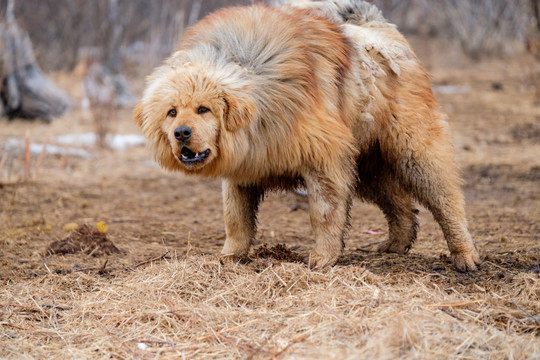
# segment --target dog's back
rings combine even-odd
[[[296,8],[303,8],[317,11],[323,16],[332,20],[338,23],[345,23],[360,26],[369,23],[376,23],[380,26],[391,27],[395,26],[386,21],[380,10],[374,5],[362,0],[327,0],[323,1],[309,0],[290,0],[288,4]]]
[[[336,73],[345,73],[349,66],[349,50],[347,40],[336,24],[321,21],[306,10],[295,9],[285,14],[281,9],[259,5],[247,7],[235,7],[221,10],[207,17],[190,29],[182,41],[180,51],[185,50],[199,61],[202,57],[208,59],[209,66],[225,67],[238,66],[235,70],[242,78],[261,101],[258,107],[269,111],[275,108],[273,98],[278,97],[281,105],[281,118],[293,109],[297,113],[299,106],[317,106],[312,101],[318,101],[322,98],[337,97],[336,89],[321,89],[319,85],[323,79],[339,77]],[[311,99],[299,99],[299,94],[312,95]],[[273,104],[268,107],[265,101]],[[327,93],[319,94],[320,90]]]

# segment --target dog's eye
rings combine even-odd
[[[172,110],[169,110],[167,115],[170,117],[174,117],[172,118],[176,117],[177,113],[175,109],[170,109]]]
[[[208,108],[202,106],[198,108],[197,111],[198,114],[202,114],[206,113],[210,111]]]

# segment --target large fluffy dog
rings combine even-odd
[[[142,99],[135,111],[136,121],[146,136],[158,162],[167,169],[192,174],[223,178],[224,215],[227,235],[222,254],[234,256],[247,254],[255,234],[257,207],[265,191],[272,188],[287,189],[303,186],[308,190],[310,215],[317,243],[310,262],[320,267],[334,264],[341,253],[353,195],[375,203],[382,209],[389,223],[389,239],[380,246],[380,251],[406,253],[416,238],[417,224],[413,199],[417,200],[431,211],[443,230],[455,266],[463,271],[476,269],[479,257],[468,231],[459,177],[455,168],[447,125],[431,90],[429,77],[406,41],[393,25],[388,24],[375,7],[360,0],[297,1],[291,5],[276,8],[261,6],[228,8],[210,15],[190,29],[177,50],[150,77]]]

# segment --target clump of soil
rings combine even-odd
[[[297,253],[289,249],[284,245],[278,244],[270,248],[268,248],[265,244],[255,250],[253,256],[256,258],[271,258],[276,260],[281,261],[296,263],[304,263],[303,258]]]
[[[540,125],[537,121],[533,123],[527,123],[514,126],[511,131],[513,136],[516,140],[531,140],[536,141],[540,139]],[[537,120],[538,122],[538,117]]]
[[[78,227],[63,239],[55,241],[49,245],[45,252],[46,255],[61,254],[71,254],[81,252],[94,257],[116,253],[120,253],[120,250],[107,238],[106,233],[97,230],[86,224],[83,224]]]

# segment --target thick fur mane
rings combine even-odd
[[[219,81],[226,86],[238,87],[234,82],[242,82],[249,87],[248,91],[257,99],[257,107],[262,115],[266,114],[269,121],[273,122],[277,118],[294,118],[300,109],[314,106],[320,96],[317,79],[316,56],[323,55],[329,39],[335,40],[335,35],[339,34],[338,38],[343,44],[341,51],[345,54],[327,55],[327,59],[337,68],[347,67],[348,63],[341,58],[347,58],[348,49],[339,28],[328,22],[321,26],[321,21],[316,21],[304,11],[297,10],[286,15],[279,9],[260,6],[230,8],[219,11],[207,17],[190,29],[182,41],[177,53],[171,57],[168,64],[198,62],[204,59],[208,66],[224,71],[228,69],[232,70],[221,75]],[[315,54],[309,46],[314,45],[318,37],[320,42],[315,48],[320,50],[321,54]],[[238,17],[244,19],[241,23],[237,21]],[[279,105],[275,99],[276,97],[280,99]],[[279,28],[279,36],[275,35]]]
[[[349,71],[351,47],[339,26],[303,9],[293,9],[285,12],[280,9],[260,5],[248,7],[236,7],[224,9],[208,16],[189,30],[175,53],[150,77],[151,82],[161,77],[170,78],[170,72],[191,72],[202,69],[209,82],[223,89],[225,101],[230,106],[232,101],[240,100],[239,108],[251,108],[241,116],[247,125],[233,134],[225,132],[221,134],[221,152],[231,152],[226,158],[236,158],[235,165],[222,160],[219,168],[208,168],[203,175],[218,176],[227,176],[234,167],[234,177],[253,179],[283,173],[295,178],[295,173],[288,173],[289,169],[299,170],[303,164],[325,166],[328,162],[319,160],[318,154],[351,154],[355,152],[353,135],[345,125],[341,105],[343,76]],[[326,136],[329,128],[333,129],[341,136]],[[265,170],[267,174],[253,174],[253,169]],[[163,162],[163,151],[156,158]],[[149,86],[146,93],[151,94],[153,87]],[[176,166],[172,160],[170,168],[174,170]],[[329,84],[325,79],[337,79]],[[334,122],[333,126],[327,126],[328,121]],[[244,141],[238,141],[242,132]],[[240,163],[243,153],[245,162]]]

